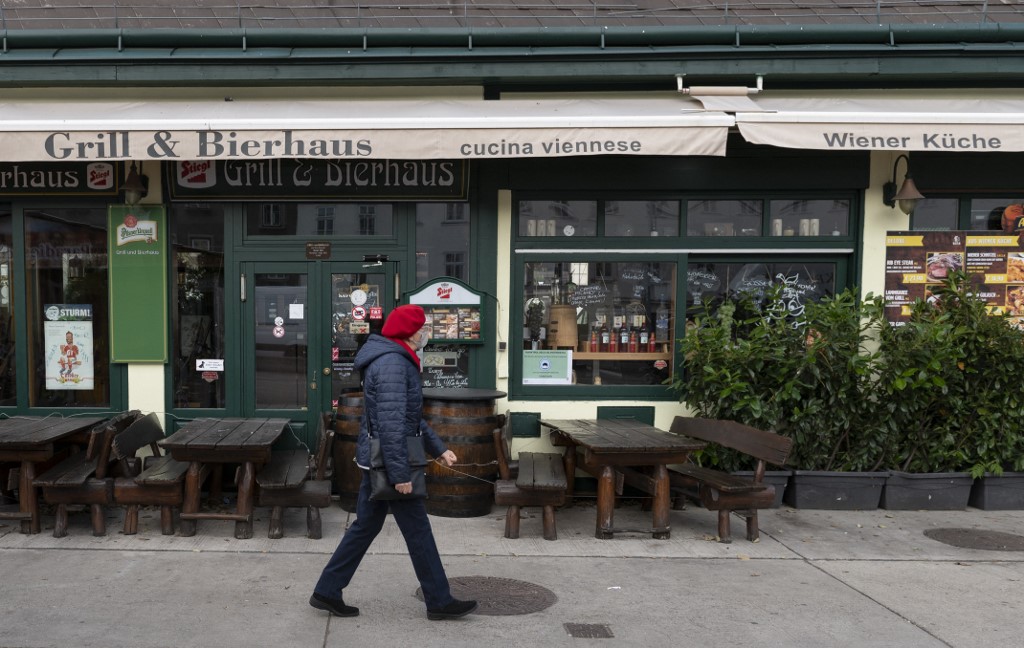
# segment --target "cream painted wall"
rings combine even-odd
[[[146,364],[136,363],[128,365],[128,409],[139,409],[144,414],[155,412],[161,415],[165,412],[164,399],[164,375],[165,364]]]
[[[900,152],[875,152],[871,153],[870,166],[870,185],[865,194],[865,205],[864,228],[861,246],[863,253],[862,272],[859,283],[862,298],[870,293],[881,295],[884,291],[885,269],[885,240],[886,232],[910,229],[910,217],[906,215],[897,207],[890,208],[882,203],[882,186],[892,178],[893,165]],[[897,187],[902,184],[906,167],[906,163],[901,163],[898,170]]]

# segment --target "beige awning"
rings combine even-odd
[[[741,134],[748,142],[788,148],[826,150],[879,150],[957,152],[1001,152],[1024,151],[1024,99],[1002,98],[898,98],[833,96],[828,98],[755,98],[760,112],[736,112],[736,123]]]
[[[393,100],[359,101],[315,99],[240,100],[236,101],[145,99],[134,101],[0,101],[0,161],[189,160],[291,158],[441,159],[560,157],[586,155],[725,155],[727,131],[735,123],[731,115],[706,110],[698,103],[683,98],[632,100],[612,99],[564,100]]]

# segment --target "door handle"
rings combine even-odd
[[[310,389],[314,391],[318,389],[317,384],[315,381],[310,383]]]
[[[330,376],[331,374],[331,368],[329,367],[324,367],[322,370],[323,375],[326,376]]]

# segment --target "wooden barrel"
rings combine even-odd
[[[345,510],[351,512],[355,511],[362,474],[354,462],[357,442],[363,410],[363,392],[351,392],[342,395],[339,399],[336,414],[333,450],[334,487],[340,499],[340,506]]]
[[[424,418],[448,447],[458,458],[453,470],[433,461],[428,466],[426,476],[428,490],[427,513],[445,517],[476,517],[490,514],[495,490],[493,483],[498,478],[496,456],[492,433],[499,425],[493,398],[458,400],[424,398]]]
[[[576,349],[578,332],[577,324],[576,309],[573,305],[560,304],[551,306],[551,312],[548,330],[548,346],[553,349],[564,348]]]

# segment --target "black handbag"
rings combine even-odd
[[[412,491],[408,494],[399,493],[389,481],[382,454],[379,437],[370,436],[370,472],[371,491],[369,499],[375,501],[427,498],[425,475],[425,469],[427,461],[423,438],[421,435],[406,437],[407,443]]]

